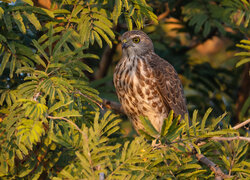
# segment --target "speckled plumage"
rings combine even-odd
[[[142,116],[148,117],[155,129],[160,132],[164,120],[167,116],[169,111],[173,109],[175,113],[175,116],[180,114],[183,118],[186,112],[188,114],[181,82],[173,66],[166,61],[155,54],[152,41],[144,32],[140,31],[128,31],[122,35],[123,49],[123,54],[121,59],[115,68],[114,77],[114,83],[119,100],[127,116],[128,116],[137,132],[140,129],[144,129],[139,117]],[[141,42],[137,43],[133,42],[133,38],[139,38]]]

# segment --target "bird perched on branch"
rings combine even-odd
[[[115,69],[114,76],[114,83],[119,100],[126,114],[131,121],[136,131],[144,128],[140,120],[140,116],[148,117],[151,123],[158,132],[160,132],[163,124],[164,119],[168,116],[169,111],[172,109],[176,116],[180,114],[183,119],[186,113],[188,113],[184,96],[181,82],[173,66],[157,55],[154,51],[154,47],[151,39],[144,32],[138,30],[130,31],[123,34],[121,39],[122,41],[122,57]]]

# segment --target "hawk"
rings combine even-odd
[[[133,126],[138,134],[140,129],[144,129],[140,120],[140,116],[148,117],[151,123],[158,132],[160,132],[165,118],[167,117],[170,110],[173,110],[175,116],[179,115],[183,118],[186,113],[188,113],[182,85],[177,73],[171,64],[154,53],[154,47],[151,39],[144,32],[137,30],[124,32],[121,39],[122,43],[122,58],[116,66],[113,80],[119,100],[125,113],[131,121]]]

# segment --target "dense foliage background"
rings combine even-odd
[[[147,0],[87,0],[32,0],[12,1],[5,0],[0,3],[0,159],[0,179],[160,179],[212,179],[216,178],[241,179],[249,179],[250,173],[249,148],[249,125],[234,126],[243,122],[249,122],[250,112],[250,81],[249,77],[250,47],[250,3],[246,0]],[[141,133],[145,136],[137,136],[124,115],[109,111],[103,105],[102,100],[117,101],[112,79],[114,67],[121,57],[120,35],[131,29],[143,29],[153,40],[156,53],[171,63],[180,75],[186,95],[191,122],[187,118],[179,125],[170,112],[161,133],[156,132],[146,118],[141,118],[147,130]],[[151,141],[155,139],[162,143],[157,147],[151,146]]]

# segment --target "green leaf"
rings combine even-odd
[[[7,42],[7,44],[12,54],[16,54],[16,51],[15,44],[12,40],[11,42]]]
[[[245,15],[245,12],[243,11],[240,12],[237,22],[236,23],[237,27],[238,26],[240,25]]]
[[[4,14],[4,11],[2,7],[0,7],[0,18],[1,20]]]
[[[241,59],[238,63],[237,61],[236,67],[238,67],[249,62],[250,62],[250,58],[243,58],[245,59]]]
[[[210,126],[210,129],[213,130],[214,130],[214,129],[217,125],[220,121],[221,123],[221,120],[228,114],[226,112],[224,113],[220,116],[214,120]]]
[[[209,108],[206,112],[204,116],[203,117],[202,121],[201,122],[201,131],[204,132],[206,121],[209,115],[212,111],[212,108]]]
[[[43,8],[38,8],[41,9],[44,13],[45,11],[45,15],[46,14],[52,18],[54,18],[55,17],[53,11]]]
[[[71,17],[76,17],[78,14],[83,8],[83,6],[81,5],[77,5],[75,9],[73,10],[71,15],[73,16]]]
[[[244,27],[247,28],[249,24],[250,18],[250,14],[249,12],[246,16],[244,24]]]
[[[144,128],[145,128],[145,131],[149,133],[149,135],[153,136],[154,137],[159,134],[156,130],[151,123],[148,118],[140,116],[140,119],[142,123]]]
[[[125,20],[128,27],[128,29],[130,32],[133,28],[133,24],[132,20],[129,16],[125,14]]]
[[[88,17],[86,17],[82,23],[80,27],[80,33],[79,31],[80,37],[80,42],[83,43],[85,43],[88,47],[88,42],[90,34],[90,29],[91,31],[92,26],[90,22],[90,18]]]
[[[247,50],[250,50],[250,46],[248,45],[240,44],[236,44],[236,46]]]
[[[115,35],[111,29],[105,24],[99,21],[95,21],[94,24],[95,25],[104,31],[105,31],[105,33],[109,35],[111,38],[112,39],[116,38],[115,37]]]
[[[200,136],[200,138],[206,137],[210,137],[222,135],[228,134],[232,133],[237,134],[237,131],[232,129],[222,129],[224,130],[220,130],[212,132],[208,132],[205,134]]]
[[[34,45],[37,49],[43,56],[48,62],[49,60],[49,58],[44,50],[39,44],[36,40],[32,40],[32,41]]]
[[[56,45],[53,50],[53,57],[57,52],[57,50],[58,52],[63,45],[68,39],[70,36],[72,31],[70,30],[67,31],[67,32],[63,34],[62,38],[60,40]]]
[[[25,26],[23,22],[23,19],[19,11],[17,11],[13,13],[13,17],[15,22],[17,25],[19,29],[22,33],[26,34],[26,30]]]
[[[241,172],[246,173],[250,175],[250,170],[249,169],[237,168],[232,168],[232,172]]]
[[[60,100],[57,104],[56,102],[51,108],[50,107],[48,112],[49,114],[60,108],[68,105],[74,101],[72,100],[70,101],[66,103],[65,103],[61,101]]]
[[[97,42],[100,48],[102,48],[102,41],[99,35],[96,31],[93,31],[93,32],[95,39]]]
[[[13,78],[14,71],[15,69],[16,61],[16,57],[14,56],[12,56],[12,59],[10,65],[10,78]]]
[[[67,110],[63,112],[61,112],[57,114],[56,113],[56,117],[78,117],[82,116],[79,112],[73,109],[74,110],[69,111],[71,110]]]
[[[240,53],[236,53],[235,56],[250,56],[250,52],[238,52]]]
[[[1,76],[6,66],[7,62],[8,62],[11,55],[11,53],[7,51],[6,51],[3,56],[3,59],[1,63],[0,70],[0,74]]]
[[[46,67],[46,65],[44,61],[43,61],[39,55],[35,54],[34,57],[34,59],[33,59],[36,63],[40,65],[41,64],[45,69]]]
[[[210,21],[206,21],[204,26],[203,35],[204,37],[208,37],[206,36],[210,33],[211,29],[211,25]]]
[[[3,17],[3,19],[5,23],[6,27],[8,31],[12,31],[12,26],[11,15],[6,13],[5,13]]]
[[[173,110],[171,110],[168,115],[168,118],[165,118],[164,121],[161,131],[161,135],[163,136],[167,136],[165,135],[167,134],[169,129],[172,124],[173,118],[173,114],[174,114]]]
[[[4,36],[0,34],[0,42],[3,41],[3,42],[7,42],[7,40]]]
[[[38,180],[42,173],[44,169],[44,167],[41,162],[38,167],[36,169],[32,174],[32,175],[31,179],[34,180]]]
[[[245,44],[246,44],[250,45],[250,40],[241,40],[240,43]]]
[[[28,173],[29,175],[31,171],[33,171],[36,165],[37,161],[35,161],[32,157],[32,159],[26,162],[25,162],[23,166],[25,167],[23,168],[22,168],[18,175],[18,177],[22,177],[21,178],[28,175]]]
[[[114,10],[112,14],[113,14],[113,21],[115,25],[117,25],[118,19],[121,13],[122,4],[121,0],[115,0],[115,5]]]
[[[100,21],[110,28],[114,27],[113,26],[112,22],[105,16],[103,15],[101,15],[97,13],[93,13],[92,17]]]
[[[37,30],[41,30],[42,28],[42,27],[39,21],[35,15],[34,13],[28,12],[23,12],[23,13],[27,18],[30,22],[31,23],[33,24],[36,29]]]
[[[196,126],[197,118],[198,110],[194,110],[193,113],[192,120],[192,124],[195,137],[196,135]]]
[[[51,23],[50,26],[48,33],[49,45],[48,43],[49,50],[49,54],[52,55],[52,51],[53,39],[54,29],[53,31],[53,26]]]
[[[242,117],[242,119],[247,112],[250,106],[250,95],[245,101],[242,108],[241,109],[240,113],[240,117]]]
[[[109,46],[111,49],[112,47],[112,43],[108,37],[103,31],[103,30],[97,27],[93,27],[94,30],[102,36]]]

